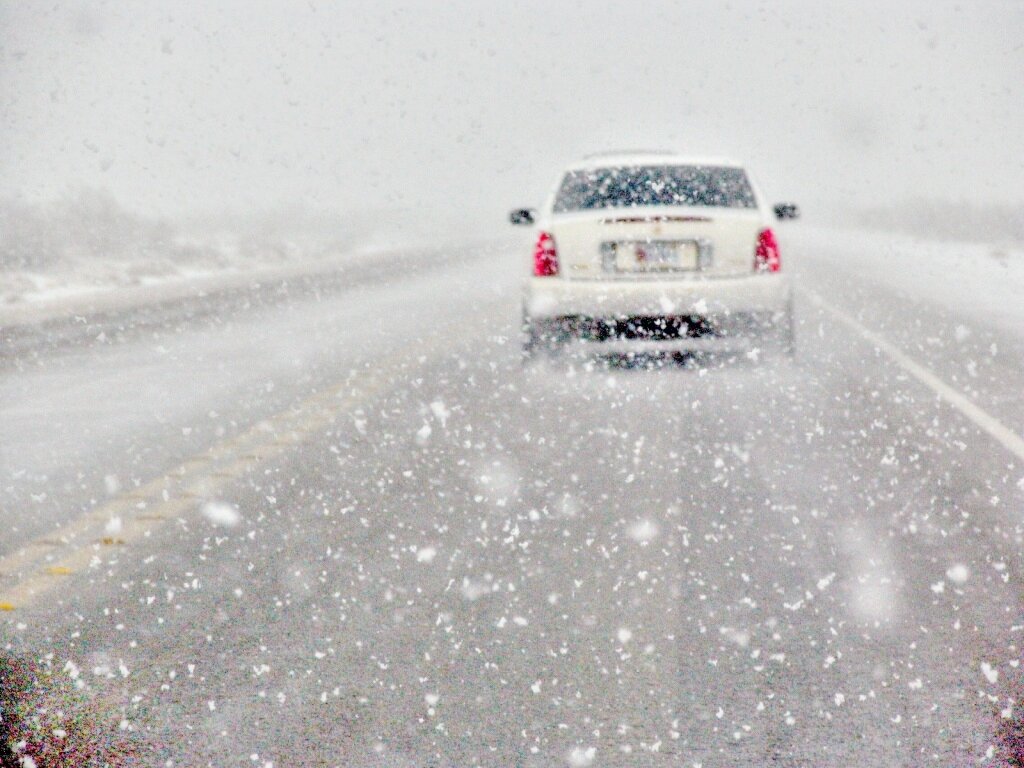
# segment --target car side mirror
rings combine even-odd
[[[535,209],[518,209],[512,211],[509,217],[511,224],[520,226],[531,225],[535,223]]]
[[[787,219],[798,219],[800,215],[799,207],[793,203],[779,203],[774,206],[774,211],[776,218],[780,220]]]

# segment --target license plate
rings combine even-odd
[[[606,255],[613,257],[605,260],[606,266],[613,266],[614,271],[625,272],[654,272],[691,271],[698,268],[698,255],[696,243],[684,241],[636,241],[607,244]]]

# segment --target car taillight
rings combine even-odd
[[[534,252],[534,276],[554,276],[558,274],[558,258],[554,239],[548,232],[541,232],[538,237]]]
[[[759,232],[755,251],[754,270],[761,272],[779,272],[781,268],[781,262],[779,248],[775,235],[771,229],[765,228]]]

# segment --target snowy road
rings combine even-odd
[[[264,289],[264,300],[211,297],[203,312],[124,324],[125,333],[51,348],[26,340],[0,371],[0,603],[0,641],[9,654],[73,662],[88,692],[119,711],[148,747],[143,765],[505,766],[966,765],[1004,756],[1023,739],[1021,647],[1024,642],[1024,461],[831,310],[877,334],[1016,436],[1024,434],[1024,338],[983,315],[909,300],[793,229],[787,254],[801,285],[798,361],[649,370],[519,367],[517,252],[510,246],[419,255],[405,278],[374,272]]]

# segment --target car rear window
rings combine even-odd
[[[554,204],[554,213],[596,209],[641,206],[695,206],[745,208],[757,207],[754,195],[744,170],[740,168],[708,166],[629,166],[570,171],[563,179]]]

